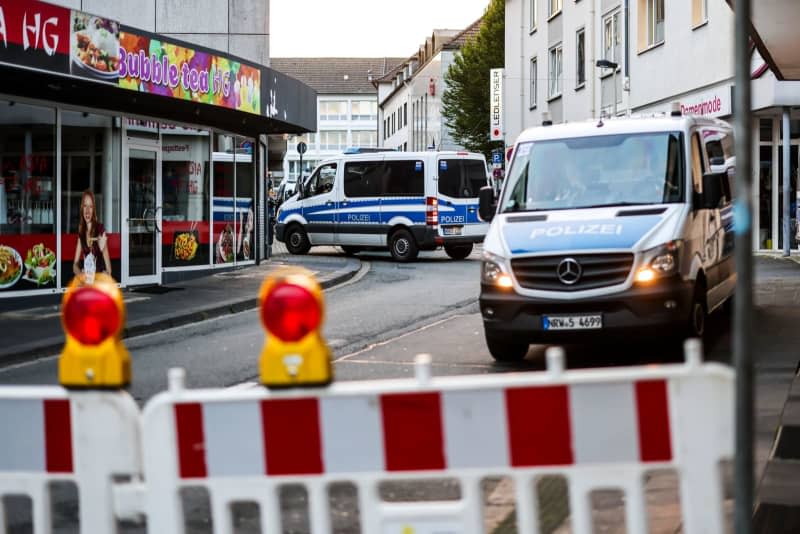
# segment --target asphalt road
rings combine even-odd
[[[420,261],[407,265],[395,264],[385,254],[360,255],[367,268],[347,284],[326,291],[326,321],[324,333],[334,351],[336,380],[393,378],[413,375],[413,356],[424,351],[433,355],[433,374],[476,374],[544,369],[544,347],[533,346],[524,362],[516,364],[496,364],[486,350],[477,304],[479,264],[477,252],[465,261],[454,262],[441,253],[424,254]],[[165,388],[167,368],[176,366],[186,367],[188,387],[218,387],[256,381],[258,355],[265,338],[255,310],[172,330],[126,340],[134,362],[134,381],[129,391],[141,402]],[[800,333],[795,326],[800,318],[800,268],[791,262],[760,259],[757,268],[755,335],[757,378],[757,427],[756,462],[763,467],[792,370],[797,363],[796,348]],[[680,351],[660,343],[632,345],[619,343],[602,346],[566,346],[568,368],[678,360]],[[0,370],[0,383],[14,384],[56,383],[56,358],[50,358]],[[717,313],[711,320],[706,358],[729,363],[730,353],[730,332],[726,315]],[[332,497],[334,519],[341,525],[339,532],[357,532],[357,512],[352,511],[352,487],[337,488]],[[308,502],[301,489],[289,487],[283,495],[282,509],[291,531],[305,532],[301,513]],[[193,494],[187,502],[191,532],[203,532],[210,526],[204,498]],[[415,485],[394,491],[400,495],[452,498],[452,481],[426,486]],[[255,511],[241,510],[241,531],[255,531],[258,523]],[[58,498],[57,513],[64,521],[74,514],[74,508]],[[488,502],[508,493],[497,493],[498,481],[489,481],[485,492]]]

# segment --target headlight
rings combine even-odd
[[[643,253],[643,264],[636,273],[635,282],[646,283],[658,278],[673,275],[678,271],[680,263],[680,255],[683,248],[683,242],[679,240],[677,241],[671,241],[657,247],[648,250]]]
[[[484,252],[481,270],[481,278],[482,282],[504,288],[509,288],[513,286],[511,276],[507,273],[502,265],[502,261],[499,257],[487,252]]]

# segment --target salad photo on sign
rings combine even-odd
[[[39,286],[48,284],[54,282],[56,277],[56,254],[42,243],[38,243],[28,250],[24,264],[25,266],[25,272],[24,279]]]
[[[10,287],[17,283],[22,274],[23,266],[22,259],[16,250],[6,245],[0,245],[0,289],[5,289]]]
[[[117,84],[119,75],[119,49],[120,45],[119,36],[119,23],[115,21],[73,10],[70,46],[70,72],[75,75],[109,82]]]

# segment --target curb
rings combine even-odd
[[[128,339],[165,330],[256,308],[258,304],[258,297],[250,297],[243,299],[233,300],[211,307],[178,315],[166,317],[153,317],[140,321],[136,324],[129,324],[122,330],[121,339]],[[0,367],[22,363],[58,353],[64,347],[64,340],[63,336],[44,339],[33,343],[24,344],[13,353],[5,355],[0,354]],[[360,270],[361,261],[356,269],[345,267],[322,277],[318,280],[323,290],[339,285],[352,279]]]

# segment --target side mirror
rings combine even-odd
[[[714,209],[718,208],[724,195],[723,184],[723,180],[727,179],[726,174],[720,173],[707,173],[703,175],[703,191],[697,200],[697,208],[704,209]]]
[[[490,186],[482,186],[479,192],[479,212],[478,214],[480,219],[485,222],[491,222],[495,214],[497,206],[494,189]]]

